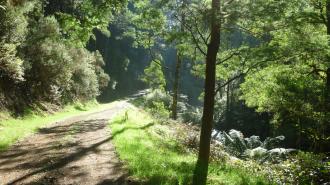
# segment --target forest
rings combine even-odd
[[[0,185],[24,184],[61,185],[149,185],[261,185],[265,184],[294,185],[330,185],[330,0],[0,0]]]

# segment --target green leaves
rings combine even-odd
[[[154,89],[158,89],[165,90],[166,82],[164,75],[162,70],[161,61],[157,60],[151,62],[149,66],[144,70],[144,74],[141,79],[144,82],[151,88]]]
[[[117,14],[126,7],[127,2],[126,0],[122,1],[100,1],[98,2],[90,0],[86,0],[78,3],[74,7],[74,11],[69,13],[60,11],[56,12],[56,14],[60,23],[62,31],[68,42],[73,45],[79,47],[84,47],[89,40],[93,35],[94,29],[98,29],[107,35],[110,35],[108,28],[109,23],[114,20],[114,15]]]
[[[0,47],[0,71],[1,73],[0,78],[2,78],[5,76],[6,76],[14,80],[15,81],[22,81],[24,80],[23,76],[24,74],[23,61],[15,54],[17,53],[16,49],[16,45],[12,44],[1,44]]]

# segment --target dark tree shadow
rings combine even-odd
[[[34,141],[26,142],[22,141],[17,145],[12,147],[7,151],[0,153],[0,172],[15,169],[28,169],[31,171],[6,184],[21,184],[25,179],[38,174],[46,174],[41,180],[39,179],[33,182],[32,184],[57,184],[55,179],[48,178],[47,173],[53,172],[67,166],[69,164],[82,158],[91,152],[98,153],[99,147],[104,144],[111,141],[113,138],[129,129],[146,129],[154,124],[151,123],[142,127],[133,127],[125,128],[116,132],[114,132],[108,137],[90,145],[86,146],[79,142],[75,143],[64,144],[57,141],[52,141],[48,143],[34,144]],[[84,134],[102,129],[107,129],[108,121],[104,119],[95,119],[91,120],[81,121],[66,125],[56,125],[46,128],[42,128],[38,130],[38,134],[49,137],[59,138],[63,139],[69,134],[73,135],[80,134]],[[97,184],[122,184],[125,180],[125,175],[116,180],[111,179],[107,179]],[[118,169],[122,167],[122,164],[115,164],[114,167]],[[83,173],[79,174],[76,174],[76,179],[85,174]],[[75,152],[66,153],[66,150]],[[36,156],[40,158],[36,161]],[[79,166],[75,167],[79,169]],[[63,149],[65,150],[58,150]]]

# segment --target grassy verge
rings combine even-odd
[[[180,184],[185,185],[191,183],[192,176],[196,159],[195,154],[186,152],[173,136],[173,126],[165,125],[160,124],[145,112],[137,110],[132,110],[128,112],[128,118],[123,115],[116,117],[110,124],[110,128],[112,129],[113,141],[120,158],[125,162],[132,176],[145,184],[156,185],[160,184],[165,185],[169,185]],[[249,184],[267,184],[263,178],[253,174],[251,174],[239,168],[219,163],[211,163],[210,166],[209,173],[208,184],[222,184],[234,185]]]
[[[95,111],[101,110],[111,106],[113,104],[99,104],[96,102],[88,102],[90,103],[80,104],[80,103],[69,105],[60,111],[54,114],[50,115],[43,115],[31,113],[21,118],[10,118],[0,122],[0,151],[5,150],[11,145],[17,141],[36,131],[41,127],[59,120],[65,119],[72,116],[88,113]]]

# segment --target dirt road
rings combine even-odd
[[[116,114],[128,108],[132,105],[124,101],[120,101],[107,110],[93,113],[86,115],[73,117],[50,125],[41,129],[35,134],[17,143],[7,151],[0,153],[0,184],[32,184],[85,185],[103,184],[112,185],[127,184],[126,179],[127,173],[122,167],[111,142],[112,137],[110,131],[107,126],[109,119],[113,118]]]

